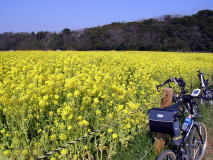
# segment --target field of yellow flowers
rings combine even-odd
[[[33,159],[42,154],[58,147],[93,130],[117,120],[118,123],[113,123],[103,132],[98,137],[93,137],[78,143],[77,145],[66,148],[51,157],[51,160],[60,159],[88,159],[92,157],[96,159],[104,159],[104,156],[113,156],[116,152],[116,147],[119,145],[127,146],[129,141],[138,133],[142,132],[147,121],[146,116],[147,109],[155,106],[143,107],[160,96],[156,90],[155,85],[159,84],[170,77],[182,77],[187,83],[188,87],[198,85],[197,71],[198,69],[208,74],[212,74],[213,66],[213,54],[197,53],[141,52],[133,51],[89,51],[85,52],[81,51],[17,51],[11,52],[7,52],[0,52],[0,148],[5,156],[14,159]],[[141,108],[140,112],[130,113],[139,108]]]

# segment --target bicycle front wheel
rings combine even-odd
[[[166,150],[160,154],[157,159],[158,160],[176,160],[176,156],[174,152],[170,150]]]
[[[201,160],[205,153],[206,148],[207,144],[207,131],[206,126],[202,123],[198,123],[198,125],[194,126],[191,131],[189,138],[189,141],[188,146],[189,146],[188,150],[188,154],[190,158],[190,159],[195,160]]]

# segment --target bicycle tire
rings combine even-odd
[[[188,145],[189,146],[187,151],[190,159],[193,160],[201,160],[205,153],[206,148],[207,144],[207,131],[206,127],[203,123],[199,123],[198,126],[201,136],[203,140],[203,144],[202,145],[201,139],[196,128],[197,127],[193,127],[190,134],[189,138]]]
[[[176,156],[174,152],[171,150],[166,150],[160,154],[157,158],[156,160],[176,160]]]

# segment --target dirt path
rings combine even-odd
[[[208,140],[206,152],[205,157],[204,156],[203,160],[213,160],[213,131],[208,131]]]
[[[202,159],[205,160],[213,160],[213,104],[211,103],[208,107],[207,105],[207,109],[204,113],[204,120],[203,118],[204,122],[202,122],[206,125],[207,129],[208,138],[207,141],[208,142],[207,145],[206,153],[204,158]]]

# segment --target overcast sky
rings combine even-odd
[[[0,0],[0,33],[9,31],[16,32],[46,31],[58,32],[66,28],[70,28],[71,30],[82,29],[82,28],[98,26],[115,22],[125,22],[157,17],[168,14],[189,15],[194,14],[198,11],[204,9],[209,9],[213,10],[213,0]]]

